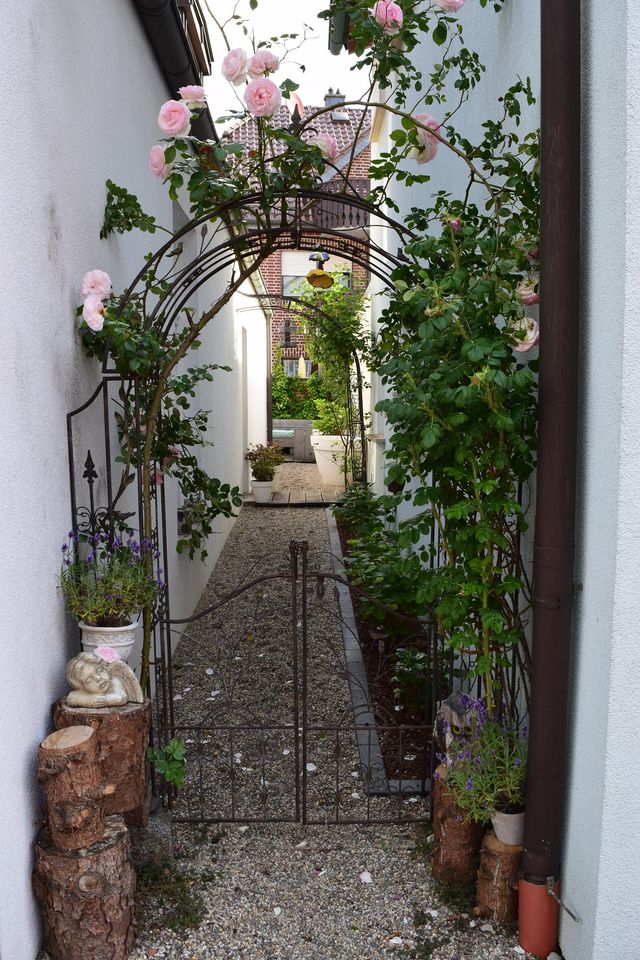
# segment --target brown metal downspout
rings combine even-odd
[[[541,94],[541,325],[539,384],[539,445],[535,531],[533,625],[533,665],[525,839],[523,870],[525,881],[538,885],[559,877],[566,770],[567,699],[574,585],[580,232],[580,0],[541,0],[542,89]]]

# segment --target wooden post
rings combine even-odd
[[[104,830],[103,797],[113,791],[113,787],[105,785],[98,757],[98,740],[91,726],[77,725],[50,734],[42,742],[39,749],[38,781],[45,787],[46,813],[53,844],[60,849],[77,849],[89,846],[102,838]]]
[[[134,911],[135,873],[131,864],[129,834],[121,817],[106,818],[103,839],[90,847],[77,850],[59,850],[54,847],[48,829],[43,830],[36,843],[36,859],[33,876],[34,892],[40,904],[44,927],[44,946],[51,960],[126,960],[134,946]]]
[[[453,796],[446,784],[446,768],[441,766],[435,771],[438,775],[434,782],[433,799],[433,820],[434,846],[432,860],[432,873],[437,880],[449,884],[460,884],[472,886],[475,881],[478,862],[478,855],[482,841],[483,825],[464,820],[464,814],[457,805]]]
[[[147,699],[143,704],[129,703],[124,706],[95,708],[71,707],[62,699],[55,703],[53,709],[54,726],[59,729],[78,724],[90,725],[96,731],[99,747],[99,757],[105,779],[115,787],[114,794],[105,798],[104,814],[123,814],[128,825],[147,826],[149,811],[149,791],[146,756],[151,720],[151,703]]]
[[[514,921],[518,912],[518,876],[524,847],[507,845],[498,840],[493,831],[488,831],[484,838],[480,858],[477,887],[477,904],[474,911],[476,915],[500,922]]]

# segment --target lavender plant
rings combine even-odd
[[[81,543],[71,531],[62,547],[63,560],[60,582],[68,607],[74,617],[92,626],[109,627],[124,626],[146,606],[154,602],[163,584],[161,579],[149,574],[146,561],[148,556],[152,561],[159,558],[152,543],[144,538],[140,544],[133,537],[125,540],[119,535],[111,542],[105,532],[88,537],[88,543]],[[85,556],[78,556],[81,550]]]
[[[447,786],[454,796],[458,805],[468,818],[480,823],[488,823],[495,812],[518,813],[524,809],[524,803],[527,761],[527,740],[514,725],[488,716],[484,698],[474,701],[469,698],[467,704],[471,717],[470,727],[457,734],[449,750],[447,759],[449,763],[446,778]]]

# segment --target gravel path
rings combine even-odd
[[[319,491],[332,496],[336,495],[336,486],[329,484],[324,484],[316,463],[305,463],[288,461],[276,467],[275,490],[289,489],[298,491],[309,490]]]
[[[374,960],[391,956],[440,960],[514,960],[520,952],[513,937],[471,918],[470,905],[449,908],[438,900],[428,866],[430,837],[425,825],[304,826],[294,823],[239,823],[207,825],[176,824],[177,876],[141,883],[142,924],[133,960],[155,957],[165,960],[227,960]],[[175,707],[177,723],[185,725],[207,719],[207,729],[191,733],[191,780],[175,811],[179,817],[203,796],[204,814],[212,816],[228,803],[230,775],[234,780],[236,812],[252,820],[265,811],[281,816],[292,815],[293,727],[290,584],[276,580],[235,600],[193,626],[176,651]],[[330,820],[335,808],[363,812],[358,762],[348,722],[350,703],[342,668],[339,627],[332,593],[327,590],[324,597],[314,597],[310,629],[311,668],[310,715],[319,722],[341,720],[341,749],[337,759],[328,742],[309,743],[313,765],[310,807]],[[308,539],[313,563],[328,569],[328,542],[324,510],[243,508],[203,597],[201,610],[247,578],[286,567],[289,539]],[[270,729],[260,738],[228,743],[228,732],[218,729],[231,717],[234,723],[258,720]],[[199,926],[184,930],[173,930],[171,899],[177,890],[187,890],[180,910]],[[397,800],[375,800],[383,814]],[[333,788],[335,775],[349,787]]]

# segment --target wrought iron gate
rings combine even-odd
[[[366,644],[359,636],[346,579],[332,567],[310,562],[308,543],[293,541],[288,556],[275,573],[254,577],[210,604],[187,622],[172,621],[172,629],[187,628],[174,656],[171,735],[184,739],[187,747],[186,787],[172,801],[177,822],[272,822],[333,823],[404,822],[427,819],[433,761],[432,736],[433,691],[442,685],[444,663],[431,622],[416,624],[432,667],[420,717],[399,718],[396,703],[389,703],[392,642],[387,650],[381,635]]]

